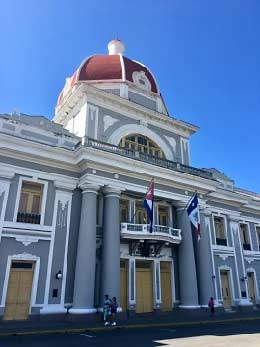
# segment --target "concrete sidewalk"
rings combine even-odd
[[[44,334],[73,333],[94,332],[112,329],[125,329],[157,327],[172,327],[202,324],[212,324],[230,322],[258,320],[260,321],[260,311],[240,312],[216,312],[214,316],[211,316],[209,312],[205,311],[177,309],[168,313],[137,315],[127,318],[122,315],[118,314],[117,326],[113,327],[109,326],[105,327],[103,323],[101,314],[95,314],[82,317],[73,315],[55,316],[57,317],[44,316],[25,321],[0,321],[0,336],[21,335]]]

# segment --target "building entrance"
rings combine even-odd
[[[231,297],[229,281],[229,276],[228,271],[222,271],[220,272],[221,282],[221,287],[223,300],[223,304],[224,308],[231,308],[232,304]]]
[[[3,320],[23,320],[28,319],[29,315],[31,296],[33,278],[34,270],[34,262],[28,262],[12,261],[9,279],[5,307]]]
[[[120,306],[122,307],[123,311],[126,311],[127,309],[127,288],[128,284],[127,277],[128,272],[127,269],[128,262],[125,260],[121,260],[120,263]]]
[[[248,285],[249,297],[252,303],[255,304],[256,304],[255,286],[254,278],[254,274],[253,272],[249,272],[248,274],[247,272],[248,281]]]
[[[161,291],[162,307],[162,311],[171,311],[172,309],[172,294],[171,275],[171,263],[169,262],[162,262],[164,261],[160,262],[161,278]]]
[[[153,273],[152,262],[150,261],[145,261],[137,260],[136,263],[136,313],[140,313],[151,312],[153,311]]]

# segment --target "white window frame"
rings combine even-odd
[[[254,279],[254,287],[256,298],[257,304],[258,304],[260,299],[259,294],[258,286],[257,283],[258,283],[257,280],[257,274],[256,270],[252,267],[248,267],[250,268],[246,268],[246,275],[248,278],[248,273],[253,273]],[[249,295],[249,285],[248,288],[248,297],[250,300]]]
[[[239,227],[240,239],[243,252],[244,250],[242,240],[241,241],[240,225],[247,225],[248,240],[249,240],[250,247],[250,251],[253,251],[253,247],[251,235],[249,222],[241,221],[239,223]]]
[[[33,225],[30,223],[23,223],[17,222],[17,217],[20,200],[22,185],[23,181],[29,182],[42,184],[43,186],[42,199],[41,199],[40,224],[32,224],[35,225],[39,225],[43,226],[44,225],[44,221],[46,208],[47,192],[48,188],[48,182],[46,181],[41,180],[37,178],[26,177],[24,176],[20,176],[19,179],[17,191],[15,206],[13,220],[14,223],[22,224],[22,225],[26,224]]]
[[[217,247],[230,247],[232,246],[228,243],[230,243],[228,239],[227,230],[227,223],[226,216],[221,214],[216,213],[212,213],[212,220],[213,224],[214,238],[215,242],[214,246]],[[214,220],[214,217],[223,218],[224,220],[224,229],[225,235],[227,242],[227,246],[219,245],[217,245],[216,238],[216,232]]]
[[[256,224],[254,225],[256,234],[257,242],[258,247],[257,252],[260,252],[260,243],[259,238],[260,232],[258,234],[257,227],[259,230],[260,231],[260,224]]]
[[[159,207],[165,207],[167,208],[168,218],[168,225],[166,226],[171,227],[172,227],[172,210],[170,208],[170,204],[166,202],[158,202],[156,203],[156,207],[155,211],[157,219],[158,224],[159,226]]]
[[[222,289],[221,276],[221,271],[227,271],[228,273],[228,277],[229,285],[231,290],[232,296],[231,298],[232,306],[234,305],[234,301],[237,300],[235,297],[234,285],[233,278],[232,268],[228,266],[224,265],[218,267],[219,285],[220,285],[219,290],[220,288],[220,299],[222,302],[222,306],[223,304],[223,297],[221,287]],[[240,287],[239,285],[239,289],[241,293]]]
[[[128,223],[132,224],[135,222],[133,220],[133,223],[131,223],[131,214],[132,216],[131,211],[131,201],[134,201],[134,199],[130,198],[127,196],[122,195],[120,198],[120,202],[122,200],[127,200],[128,202],[128,219],[130,222]],[[120,218],[121,220],[121,215]]]

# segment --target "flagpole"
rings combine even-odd
[[[183,210],[181,214],[182,217],[182,215],[186,210],[187,212],[187,208],[190,203],[194,197],[197,193],[197,190],[195,190],[194,194],[191,196]]]
[[[152,176],[152,178],[149,183],[147,187],[147,189],[145,195],[147,194],[151,183],[154,182],[154,176]],[[130,224],[133,224],[137,211],[136,207],[135,210],[135,212],[131,219]],[[140,199],[140,201],[142,201],[145,199]],[[135,200],[136,202],[136,199]]]

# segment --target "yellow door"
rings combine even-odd
[[[127,309],[127,261],[121,260],[120,263],[120,306],[122,307],[123,311],[126,311]]]
[[[154,312],[153,311],[153,290],[152,269],[151,262],[147,261],[137,261],[136,264],[136,313]]]
[[[171,277],[171,267],[170,262],[160,262],[161,274],[161,289],[162,307],[162,311],[171,311],[172,309],[172,296]]]
[[[8,288],[5,306],[4,316],[4,320],[23,320],[28,318],[30,306],[31,295],[33,276],[33,263],[25,262],[13,262],[11,268],[9,278]]]
[[[223,304],[224,308],[231,308],[231,297],[229,284],[228,273],[227,271],[221,271],[221,287],[223,300]]]
[[[247,274],[248,278],[248,283],[249,297],[252,303],[255,304],[256,304],[255,293],[254,275],[253,273],[249,273]]]

